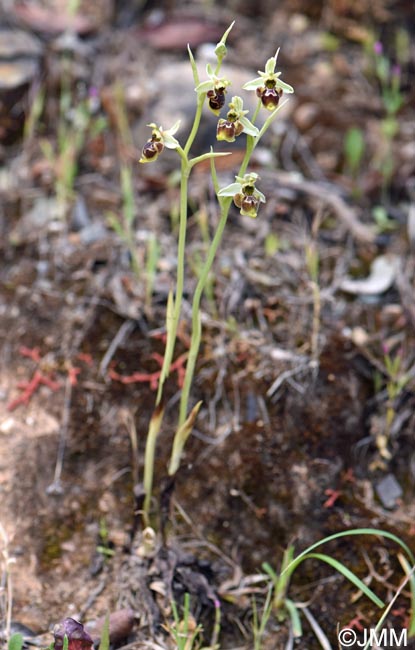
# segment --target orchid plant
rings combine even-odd
[[[264,194],[255,186],[260,179],[257,174],[247,171],[253,151],[272,123],[285,102],[280,102],[283,93],[294,93],[294,88],[280,79],[281,73],[275,71],[279,50],[266,63],[264,72],[259,72],[259,77],[247,82],[242,89],[255,92],[258,98],[257,106],[251,118],[247,117],[249,111],[245,109],[242,97],[234,95],[228,105],[226,117],[220,117],[231,81],[221,74],[222,63],[227,53],[226,41],[234,23],[232,23],[215,48],[216,66],[207,63],[205,80],[200,80],[199,71],[189,46],[188,51],[193,74],[196,96],[196,109],[192,127],[186,143],[182,146],[176,136],[180,131],[180,121],[167,130],[153,123],[148,125],[151,129],[151,137],[143,147],[140,163],[155,162],[166,147],[176,151],[181,161],[180,209],[177,262],[176,290],[170,292],[167,305],[166,325],[167,335],[163,364],[158,386],[155,411],[151,420],[147,438],[144,477],[144,488],[146,495],[144,506],[144,523],[148,526],[152,489],[154,458],[156,442],[163,421],[163,387],[171,369],[181,312],[185,272],[185,257],[188,205],[188,183],[191,171],[199,163],[210,159],[212,180],[220,213],[218,225],[199,276],[192,303],[191,339],[181,396],[177,431],[174,439],[168,474],[174,475],[179,466],[185,442],[190,434],[200,406],[201,401],[189,412],[189,397],[202,335],[201,314],[201,301],[208,282],[208,277],[221,242],[232,203],[238,208],[242,216],[256,218],[260,205],[266,201]],[[191,157],[191,149],[199,128],[205,103],[218,118],[216,137],[218,141],[233,142],[245,133],[246,139],[245,154],[234,183],[221,188],[215,165],[215,158],[229,155],[229,152],[215,152],[211,146],[210,151],[195,157]],[[262,107],[269,113],[261,125],[256,124]]]

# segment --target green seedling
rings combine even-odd
[[[345,167],[347,172],[350,176],[355,184],[359,174],[364,153],[365,145],[364,136],[362,130],[356,127],[350,127],[345,134],[344,143]]]
[[[376,224],[376,227],[379,233],[389,232],[397,229],[397,223],[393,220],[388,217],[388,212],[384,206],[378,205],[373,208],[372,213],[374,219]]]
[[[198,163],[210,160],[212,181],[219,211],[219,220],[213,238],[209,243],[205,259],[198,273],[198,280],[192,303],[191,340],[179,408],[178,426],[173,444],[169,473],[177,471],[183,450],[183,441],[189,436],[188,424],[193,423],[195,410],[189,411],[190,393],[202,336],[201,313],[201,302],[209,282],[210,274],[226,225],[232,203],[238,208],[242,217],[256,218],[261,204],[265,202],[265,197],[257,187],[258,175],[247,170],[253,151],[276,117],[284,102],[279,101],[283,94],[294,92],[292,87],[280,79],[281,73],[275,71],[278,52],[266,62],[265,70],[258,72],[260,76],[246,83],[242,89],[255,92],[258,99],[256,108],[251,119],[247,117],[248,113],[240,96],[234,95],[225,108],[230,80],[221,75],[222,62],[227,53],[226,41],[233,24],[225,32],[215,49],[216,65],[207,64],[205,80],[201,80],[192,52],[188,47],[196,94],[196,108],[193,123],[188,138],[182,146],[176,136],[180,133],[180,122],[167,129],[154,123],[150,123],[151,136],[143,148],[140,163],[150,163],[156,161],[165,148],[175,150],[181,162],[180,179],[180,197],[176,287],[169,297],[166,322],[167,337],[163,364],[156,399],[156,406],[161,405],[164,385],[169,373],[174,353],[183,299],[183,292],[186,269],[186,244],[188,209],[188,185],[192,170]],[[241,136],[245,138],[245,155],[234,182],[222,188],[215,168],[215,159],[229,154],[225,152],[215,152],[213,148],[201,155],[192,158],[191,149],[201,123],[203,108],[206,104],[218,118],[216,140],[232,143]],[[257,124],[261,109],[268,113],[262,124]],[[149,495],[145,504],[145,520],[148,520]],[[223,108],[226,112],[224,117],[219,117]],[[147,468],[147,475],[152,476],[153,471]],[[150,463],[154,455],[148,455]]]
[[[17,633],[12,635],[9,639],[8,644],[8,650],[22,650],[23,644],[23,637],[21,634]]]
[[[405,581],[409,582],[411,593],[411,612],[408,633],[412,637],[415,633],[415,582],[413,574],[415,567],[415,559],[409,547],[399,538],[393,534],[386,531],[367,528],[361,528],[337,533],[327,537],[322,540],[311,545],[296,557],[294,555],[294,546],[289,546],[284,553],[279,574],[267,563],[263,563],[263,568],[270,581],[272,588],[272,609],[278,620],[283,621],[289,618],[294,637],[302,637],[301,610],[288,596],[290,583],[294,573],[301,563],[309,559],[315,559],[330,565],[379,608],[385,608],[381,618],[377,625],[377,629],[381,628],[391,608],[390,603],[388,606],[357,576],[341,562],[329,555],[314,551],[319,547],[331,541],[350,536],[375,536],[392,540],[404,552],[399,554],[400,560],[407,577]]]
[[[315,241],[311,241],[306,247],[305,253],[307,270],[309,274],[313,298],[313,314],[311,340],[311,355],[313,362],[317,365],[319,357],[319,340],[321,309],[321,298],[319,282],[319,255]]]
[[[374,73],[381,89],[381,96],[385,115],[381,123],[381,133],[385,144],[381,148],[378,162],[378,166],[383,178],[383,190],[385,191],[390,182],[395,164],[392,147],[395,138],[399,131],[399,123],[397,115],[404,102],[404,97],[401,91],[401,64],[392,65],[388,57],[384,55],[382,42],[376,41],[373,46],[373,61]]]
[[[386,348],[383,356],[386,378],[385,382],[377,380],[380,386],[384,385],[386,388],[387,397],[383,431],[377,433],[376,442],[378,448],[381,456],[386,460],[390,460],[391,456],[388,446],[390,439],[392,427],[396,416],[396,401],[406,386],[410,378],[404,367],[404,356],[401,349],[393,356]]]
[[[108,212],[106,216],[110,226],[126,246],[130,255],[131,261],[131,266],[137,278],[141,275],[140,265],[137,254],[137,250],[135,240],[134,223],[136,212],[133,183],[133,178],[131,166],[125,163],[121,165],[120,174],[120,180],[122,196],[122,214],[121,219],[113,212]]]
[[[101,543],[97,547],[97,551],[102,554],[106,558],[114,556],[115,552],[110,546],[109,532],[107,526],[105,517],[100,518],[99,532],[99,536]]]
[[[78,166],[78,160],[83,148],[88,133],[94,136],[99,134],[106,127],[106,121],[99,117],[95,117],[91,114],[90,105],[87,98],[75,105],[72,104],[72,94],[65,74],[62,80],[60,103],[60,110],[56,145],[52,144],[50,140],[43,139],[39,142],[43,154],[48,161],[55,174],[55,192],[61,216],[64,217],[73,198],[73,192]],[[29,134],[32,127],[29,122],[27,127]]]
[[[110,646],[110,636],[109,629],[110,631],[109,618],[109,614],[107,614],[105,618],[104,624],[102,630],[101,639],[99,647],[99,650],[109,650]]]
[[[32,142],[37,128],[39,124],[42,113],[44,108],[45,98],[45,93],[43,89],[39,88],[35,94],[31,103],[30,109],[25,121],[24,128],[24,140],[25,144]]]
[[[272,257],[282,248],[282,244],[281,240],[277,234],[272,232],[266,235],[264,243],[264,250],[266,257]]]
[[[196,623],[190,611],[190,597],[187,592],[184,597],[184,602],[182,615],[180,615],[177,605],[173,600],[171,605],[174,621],[174,625],[166,625],[166,627],[173,639],[177,650],[193,650],[199,646],[199,638],[202,631],[202,627]]]
[[[262,608],[261,614],[259,614],[255,597],[252,600],[252,617],[253,615],[252,627],[254,643],[254,650],[261,650],[263,637],[265,633],[267,624],[272,613],[273,607],[272,596],[273,588],[271,584],[267,591],[267,593],[264,604]]]

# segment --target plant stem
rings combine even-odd
[[[182,303],[184,283],[185,250],[187,223],[187,211],[188,181],[190,169],[186,154],[181,149],[181,176],[180,209],[179,232],[178,244],[177,265],[176,294],[174,301],[172,325],[168,326],[166,346],[156,400],[156,407],[160,404],[162,396],[164,382],[168,375],[174,351],[176,338]]]
[[[200,304],[204,289],[226,225],[231,203],[231,199],[228,198],[221,203],[221,214],[219,223],[213,240],[209,249],[207,257],[199,278],[195,291],[192,306],[192,335],[183,388],[181,396],[179,418],[179,427],[185,422],[187,413],[189,396],[201,339],[201,327]]]
[[[198,97],[196,111],[192,128],[187,141],[184,148],[184,152],[187,158],[190,151],[192,145],[197,134],[201,118],[204,101],[206,96],[204,93],[200,93]]]

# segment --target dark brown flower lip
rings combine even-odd
[[[164,147],[163,143],[161,141],[152,139],[147,142],[144,146],[142,150],[142,156],[148,160],[150,160],[156,157],[163,151]]]
[[[208,91],[207,94],[209,106],[212,110],[216,112],[221,110],[225,103],[225,88],[219,88],[217,89]]]
[[[281,97],[284,92],[280,89],[263,87],[257,89],[256,92],[257,96],[261,99],[263,106],[269,110],[272,110],[278,106]]]

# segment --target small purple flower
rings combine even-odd
[[[397,64],[392,67],[391,74],[393,77],[400,78],[401,74],[401,67]]]
[[[380,41],[376,41],[374,44],[373,49],[375,54],[378,56],[382,55],[383,51],[383,46],[381,42]]]
[[[73,618],[66,618],[66,619],[54,627],[54,650],[63,650],[64,644],[64,637],[67,636],[68,640],[68,650],[91,650],[93,641],[89,634],[84,630],[84,626]]]

